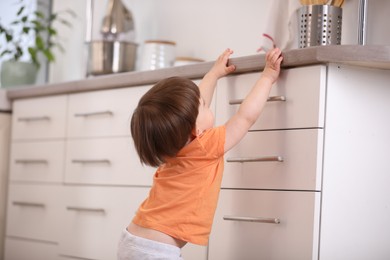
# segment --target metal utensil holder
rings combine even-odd
[[[342,8],[329,5],[304,5],[299,10],[299,47],[304,48],[312,46],[329,45],[341,45],[342,17]]]

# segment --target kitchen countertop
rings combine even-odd
[[[92,77],[87,79],[60,83],[41,85],[16,87],[6,90],[9,100],[34,97],[61,94],[74,93],[97,90],[136,86],[152,84],[161,79],[172,76],[180,76],[194,79],[201,78],[210,69],[214,62],[210,61],[192,65],[179,66],[150,71],[136,71]],[[334,63],[360,66],[390,70],[390,46],[358,45],[332,45],[328,46],[319,46],[302,49],[291,50],[283,52],[284,60],[282,64],[284,68],[318,64]],[[230,58],[230,63],[236,66],[236,73],[243,73],[257,71],[261,71],[265,64],[265,54],[256,54],[256,55],[234,58]]]

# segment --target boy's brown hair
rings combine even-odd
[[[145,94],[140,100],[137,107],[134,112],[131,121],[131,132],[135,147],[140,158],[141,163],[156,167],[165,162],[166,157],[174,157],[185,145],[188,141],[196,124],[196,120],[198,115],[200,94],[198,86],[189,79],[178,77],[172,77],[160,81],[148,91]]]

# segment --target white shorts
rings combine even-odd
[[[136,236],[127,231],[127,229],[124,229],[121,235],[119,243],[117,252],[118,260],[184,260],[181,256],[181,251],[179,247]]]

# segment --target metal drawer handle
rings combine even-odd
[[[265,223],[278,224],[280,223],[280,219],[278,218],[272,218],[254,217],[248,217],[230,216],[224,216],[223,218],[224,220],[235,221],[250,222]]]
[[[99,163],[104,164],[111,164],[111,161],[107,159],[75,159],[71,161],[73,162],[71,163],[87,164],[97,164]]]
[[[65,257],[67,259],[82,260],[92,260],[94,259],[88,258],[87,258],[76,256],[71,256],[73,255],[59,253],[58,255],[62,257]]]
[[[227,162],[238,162],[242,163],[247,162],[283,162],[284,160],[282,156],[266,156],[264,157],[241,157],[231,158],[227,158]]]
[[[17,119],[17,121],[22,122],[39,121],[49,121],[50,119],[50,117],[48,116],[39,116],[35,117],[21,117]]]
[[[77,117],[85,117],[101,115],[108,115],[112,116],[113,114],[113,112],[108,110],[104,111],[99,111],[93,112],[79,113],[75,113],[74,116]]]
[[[106,211],[102,208],[90,208],[80,207],[68,206],[65,208],[69,211],[86,212],[93,212],[100,213],[104,214],[105,212]]]
[[[26,202],[20,201],[13,201],[12,204],[16,206],[34,207],[44,208],[45,206],[45,204],[41,203]]]
[[[286,97],[284,96],[270,96],[272,97],[268,97],[267,102],[282,101],[282,102],[286,101]],[[242,103],[243,101],[243,99],[237,99],[233,100],[230,100],[229,103],[231,105],[237,105]]]
[[[19,164],[48,164],[48,160],[40,159],[18,159],[14,161],[16,162],[14,163]]]

